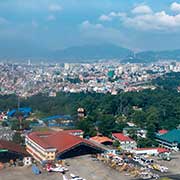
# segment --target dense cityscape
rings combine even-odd
[[[0,94],[3,95],[12,94],[16,94],[22,97],[29,97],[35,95],[39,93],[46,93],[50,96],[56,96],[56,92],[66,92],[75,93],[84,92],[109,93],[115,95],[121,91],[127,92],[132,91],[137,91],[145,89],[153,89],[157,88],[151,85],[150,84],[151,80],[155,79],[169,72],[180,72],[180,63],[176,62],[163,62],[155,64],[132,64],[134,63],[121,64],[117,62],[105,62],[89,64],[80,64],[66,63],[61,65],[55,64],[57,65],[46,64],[36,65],[30,64],[30,60],[28,64],[16,64],[0,63]]]

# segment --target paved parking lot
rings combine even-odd
[[[172,153],[171,156],[172,159],[170,161],[158,160],[159,163],[169,168],[168,169],[169,174],[173,174],[178,175],[179,173],[179,176],[180,176],[180,152],[174,152],[176,153]],[[179,180],[180,178],[180,177],[179,177]]]
[[[90,156],[85,156],[81,157],[78,157],[66,160],[70,166],[68,166],[69,172],[65,174],[69,179],[70,177],[69,173],[72,173],[76,175],[78,175],[88,180],[117,180],[121,179],[124,180],[128,180],[132,179],[131,177],[127,176],[125,176],[125,173],[120,173],[108,167],[101,162],[95,161],[92,160]],[[61,173],[49,173],[43,170],[41,175],[34,175],[32,172],[30,166],[29,168],[25,167],[21,167],[9,168],[9,167],[0,171],[0,180],[63,180]]]
[[[125,172],[121,172],[121,173],[111,168],[99,161],[93,161],[91,157],[89,156],[80,156],[82,157],[78,157],[65,160],[71,166],[68,166],[69,172],[65,174],[69,179],[70,177],[70,173],[81,176],[87,180],[131,180],[136,179],[131,176],[126,176]],[[49,173],[44,170],[42,170],[42,174],[40,175],[34,175],[32,172],[30,166],[29,168],[25,167],[21,167],[9,168],[9,167],[0,171],[0,180],[63,180],[62,174],[60,173]],[[173,180],[180,180],[180,153],[177,153],[172,155],[172,160],[170,161],[159,161],[159,163],[168,167],[170,171],[169,172],[169,173],[164,176],[169,177]]]
[[[120,179],[125,180],[129,180],[133,178],[125,175],[125,173],[121,173],[111,168],[99,161],[93,161],[91,157],[89,156],[84,156],[82,157],[77,157],[72,159],[68,161],[70,163],[70,167],[69,168],[72,173],[77,174],[88,180],[118,180]]]

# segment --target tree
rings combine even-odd
[[[113,143],[113,146],[117,148],[121,145],[120,144],[119,141],[115,140]]]
[[[2,127],[7,127],[8,125],[6,121],[2,121]]]
[[[137,125],[141,127],[143,127],[145,122],[146,122],[146,113],[143,111],[134,111],[132,115],[131,116],[132,121]]]
[[[16,120],[12,120],[11,123],[11,129],[14,130],[18,130],[16,131],[20,130],[20,124],[19,120],[15,119]]]
[[[157,143],[151,139],[147,138],[139,138],[137,141],[137,145],[139,148],[143,148],[155,146],[156,148],[157,144]]]
[[[16,132],[13,137],[13,142],[14,142],[18,144],[24,144],[24,139],[21,135],[21,134]]]

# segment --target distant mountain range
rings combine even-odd
[[[178,50],[174,50],[158,51],[148,51],[142,52],[135,54],[135,56],[132,60],[139,62],[153,62],[161,60],[175,60],[179,61],[180,59],[180,49]]]
[[[76,46],[60,50],[52,51],[51,51],[44,49],[39,49],[36,47],[29,46],[27,49],[27,45],[24,49],[23,45],[21,45],[21,49],[14,47],[14,48],[9,45],[7,51],[5,46],[0,46],[0,57],[1,59],[16,60],[25,60],[29,59],[36,60],[44,60],[48,61],[48,60],[56,62],[90,62],[98,60],[118,59],[124,62],[144,63],[153,62],[160,60],[175,60],[180,61],[180,49],[178,50],[156,51],[147,51],[136,53],[135,54],[132,50],[115,45],[111,44],[102,44],[98,45],[92,45]]]
[[[59,59],[82,60],[102,59],[110,59],[114,58],[121,59],[127,58],[133,56],[134,53],[131,50],[114,45],[110,44],[104,44],[102,45],[86,45],[82,46],[72,47],[62,50],[58,50],[54,52],[52,52],[50,58]]]

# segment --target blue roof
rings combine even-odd
[[[24,107],[26,108],[19,108],[18,110],[21,112],[27,113],[31,113],[32,111],[32,109],[28,107]]]
[[[176,143],[180,144],[180,129],[176,129],[172,130],[168,132],[165,134],[161,135],[157,135],[156,137],[161,140],[162,140],[172,143],[176,142]]]
[[[23,113],[25,118],[26,117],[32,112],[32,109],[28,107],[26,107],[24,108],[14,109],[8,112],[7,113],[7,114],[9,117],[13,117],[17,111],[19,111]]]
[[[48,123],[48,127],[74,127],[74,124],[72,123],[58,123],[60,124],[56,123]]]
[[[14,116],[14,115],[16,112],[16,110],[14,109],[10,111],[6,114],[10,117]]]
[[[63,119],[68,120],[73,118],[69,115],[54,115],[56,116],[51,116],[41,119],[43,121],[50,121],[59,119]]]

